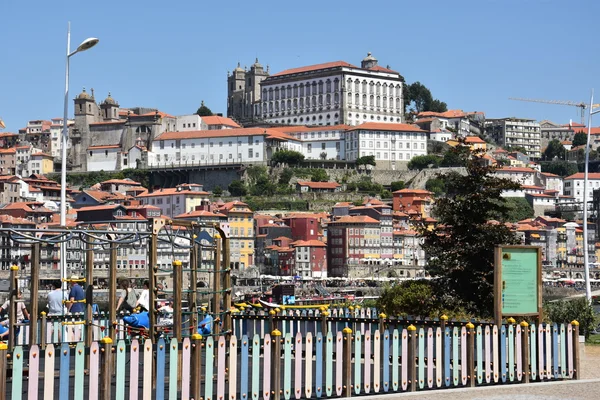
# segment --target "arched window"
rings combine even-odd
[[[379,83],[377,83],[376,86],[376,94],[379,95],[380,95],[381,84]]]
[[[318,97],[318,104],[319,106],[323,106],[323,97],[324,96],[320,95]]]
[[[323,81],[319,81],[318,84],[319,92],[317,93],[322,94],[323,92]]]
[[[327,79],[326,84],[326,92],[329,93],[331,92],[331,80],[329,79]]]
[[[291,104],[292,106],[291,100],[287,100],[287,110],[291,110]]]
[[[275,112],[279,112],[279,103],[277,100],[275,103]]]
[[[287,88],[287,96],[288,98],[292,97],[292,89],[291,85],[288,85]]]
[[[312,107],[316,107],[317,103],[317,99],[316,96],[312,96]]]
[[[358,79],[356,81],[355,79],[354,86],[354,90],[355,92],[359,92],[359,89],[360,83]]]
[[[350,93],[348,93],[347,98],[348,104],[351,105],[352,103],[352,94]]]
[[[270,101],[273,100],[273,90],[271,87],[269,90],[269,98],[268,98]]]
[[[369,86],[369,90],[370,94],[373,94],[374,92],[374,82],[372,81],[370,81]]]
[[[326,96],[326,105],[329,106],[331,105],[331,96],[332,95],[328,94]]]
[[[381,107],[381,100],[380,96],[377,96],[376,101],[376,105],[377,107]]]
[[[396,98],[396,109],[400,109],[400,107],[401,101],[400,103],[400,98]]]
[[[298,97],[298,88],[297,84],[294,84],[293,89],[293,97]]]
[[[367,82],[365,79],[362,83],[362,92],[365,93],[367,92]]]
[[[339,79],[336,78],[334,81],[334,91],[339,91]]]
[[[300,84],[299,89],[299,96],[302,97],[304,96],[304,85],[302,84]]]
[[[357,92],[355,95],[355,105],[358,106],[359,106],[360,95]]]
[[[335,93],[334,94],[334,102],[336,106],[338,105],[340,101],[339,98],[339,93],[337,92]]]
[[[286,91],[284,86],[282,86],[281,89],[281,99],[285,99],[286,97]]]
[[[304,107],[304,98],[300,98],[300,101],[299,106],[300,104],[300,109],[303,109]]]
[[[387,94],[387,85],[385,82],[383,85],[383,91],[382,91],[384,96],[388,95]]]
[[[293,101],[293,106],[294,110],[297,110],[298,106],[298,101],[299,100],[295,99]]]
[[[374,96],[372,95],[370,95],[370,104],[369,104],[372,108],[374,105]]]
[[[387,97],[383,97],[383,108],[387,108],[387,106],[388,108]]]
[[[311,85],[310,83],[306,83],[306,96],[310,96],[312,92],[311,91]]]
[[[365,94],[363,94],[362,103],[363,106],[366,106],[367,104],[367,95]]]
[[[279,100],[279,88],[275,88],[275,100]]]

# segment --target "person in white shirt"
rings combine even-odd
[[[143,310],[140,311],[149,311],[149,281],[145,280],[143,284],[143,289],[136,303],[136,308],[139,307]]]

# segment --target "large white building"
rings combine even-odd
[[[564,178],[564,195],[573,197],[575,202],[583,203],[584,191],[584,173],[577,173]],[[587,188],[588,192],[588,200],[590,203],[593,199],[593,191],[600,188],[600,173],[588,173],[588,184]]]
[[[384,122],[401,123],[404,111],[402,93],[403,83],[401,75],[396,71],[377,65],[377,60],[369,53],[359,67],[343,61],[332,62],[290,69],[271,75],[260,81],[260,99],[253,103],[253,112],[266,122],[291,125],[336,125],[341,124],[356,125],[366,122]]]
[[[523,147],[526,151],[526,155],[537,160],[541,157],[541,131],[540,124],[534,120],[521,118],[513,118],[489,119],[485,121],[486,131],[501,147]]]

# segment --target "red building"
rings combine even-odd
[[[291,229],[293,241],[303,240],[301,241],[319,240],[319,220],[316,216],[312,215],[303,216],[299,215],[293,215],[295,216],[284,217],[284,221]]]
[[[426,190],[416,189],[403,189],[393,192],[393,211],[401,211],[408,214],[414,212],[418,213],[421,217],[425,217],[429,215],[429,209],[433,201],[432,197],[433,193]]]
[[[295,274],[302,277],[309,277],[316,278],[327,277],[327,248],[326,244],[318,240],[300,241],[302,240],[291,243],[295,251]]]

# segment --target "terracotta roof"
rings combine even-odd
[[[0,214],[0,224],[10,224],[17,225],[15,224],[24,225],[35,225],[35,223],[26,219],[15,217],[8,215],[4,214]]]
[[[274,129],[286,133],[293,133],[314,132],[329,131],[340,130],[344,131],[352,127],[344,124],[339,124],[337,125],[311,126],[297,125],[299,126],[284,126],[273,128]]]
[[[46,153],[40,152],[37,153],[31,154],[31,157],[39,156],[42,157],[47,157],[52,158],[54,157]]]
[[[113,193],[104,191],[96,190],[84,190],[83,192],[97,201],[101,202],[113,200],[124,200],[128,197],[118,192]],[[55,188],[58,189],[59,187]]]
[[[296,247],[326,247],[326,244],[318,240],[313,240],[305,241],[300,240],[290,243],[290,244]]]
[[[331,62],[295,68],[285,70],[272,75],[270,76],[273,77],[308,72],[320,70],[325,69],[340,67],[344,67],[357,68],[357,67],[344,61],[334,61],[336,62]]]
[[[497,170],[497,172],[517,173],[532,173],[536,172],[536,171],[530,168],[520,167],[502,167]]]
[[[279,240],[277,241],[286,240],[292,240],[291,238],[283,236],[280,236],[271,240]]]
[[[541,172],[541,175],[548,177],[551,177],[562,178],[558,175],[546,172]]]
[[[465,138],[465,143],[487,143],[479,137],[477,136],[468,136],[466,137]]]
[[[110,149],[118,149],[122,146],[118,145],[98,145],[96,146],[90,146],[89,145],[88,150],[93,150]]]
[[[0,149],[0,154],[16,154],[16,149],[14,148],[10,148],[6,149]]]
[[[335,189],[342,186],[338,183],[336,182],[320,182],[302,181],[298,181],[297,184],[301,186],[306,186],[312,189]]]
[[[524,189],[542,190],[542,192],[545,188],[541,186],[529,185],[521,185],[521,188]]]
[[[393,192],[393,194],[397,194],[395,193],[402,194],[415,194],[430,195],[434,193],[432,192],[421,189],[412,189],[404,188],[406,189],[401,189]]]
[[[379,72],[398,73],[399,72],[377,65],[371,68],[367,68],[367,70],[378,72]]]
[[[101,205],[95,206],[83,207],[76,209],[77,213],[84,211],[93,211],[106,210],[110,210],[114,209],[118,207],[123,207],[122,205],[116,204],[110,204],[108,205]]]
[[[155,192],[139,194],[136,198],[144,198],[151,197],[168,196],[182,194],[191,195],[208,196],[209,194],[208,192],[202,191],[180,190],[176,190],[179,188],[165,188],[158,190],[153,191]]]
[[[580,173],[582,172],[578,173],[577,173],[564,178],[564,180],[577,179],[583,180],[584,178],[584,173]],[[588,179],[600,180],[600,173],[588,173]]]
[[[252,213],[252,211],[249,211],[249,206],[245,203],[237,200],[225,203],[219,205],[219,209],[224,209],[228,211],[230,211],[235,207],[239,206],[243,208],[244,207],[248,208],[248,212],[247,210],[234,210],[234,212],[237,212]]]
[[[208,125],[223,125],[232,127],[236,128],[240,128],[240,125],[238,124],[230,118],[218,116],[203,116],[205,117],[201,117],[203,122],[207,124]]]
[[[380,224],[378,223],[380,222],[373,218],[366,216],[344,216],[330,223],[369,223]]]
[[[348,207],[353,206],[353,203],[351,202],[338,202],[332,207]]]
[[[547,198],[555,198],[555,196],[550,195],[546,194],[534,193],[527,193],[526,196],[536,197]]]
[[[193,211],[189,211],[191,212],[181,214],[175,217],[176,218],[188,218],[207,217],[226,218],[226,215],[219,213],[215,213],[210,211],[204,210],[197,210]]]
[[[136,186],[141,186],[141,183],[139,182],[134,181],[130,179],[113,179],[105,181],[99,183],[104,184],[118,184]]]
[[[175,117],[169,114],[159,111],[153,111],[151,112],[140,115],[143,116],[152,116],[157,115],[161,117],[162,118],[175,118]]]
[[[186,131],[178,132],[164,132],[153,141],[205,138],[229,137],[244,136],[265,136],[271,138],[278,138],[286,140],[295,140],[297,139],[283,132],[270,128],[237,128],[233,129],[211,130]]]
[[[387,123],[371,122],[368,122],[355,126],[346,131],[365,130],[376,130],[387,131],[410,132],[426,132],[416,125],[410,124]]]

